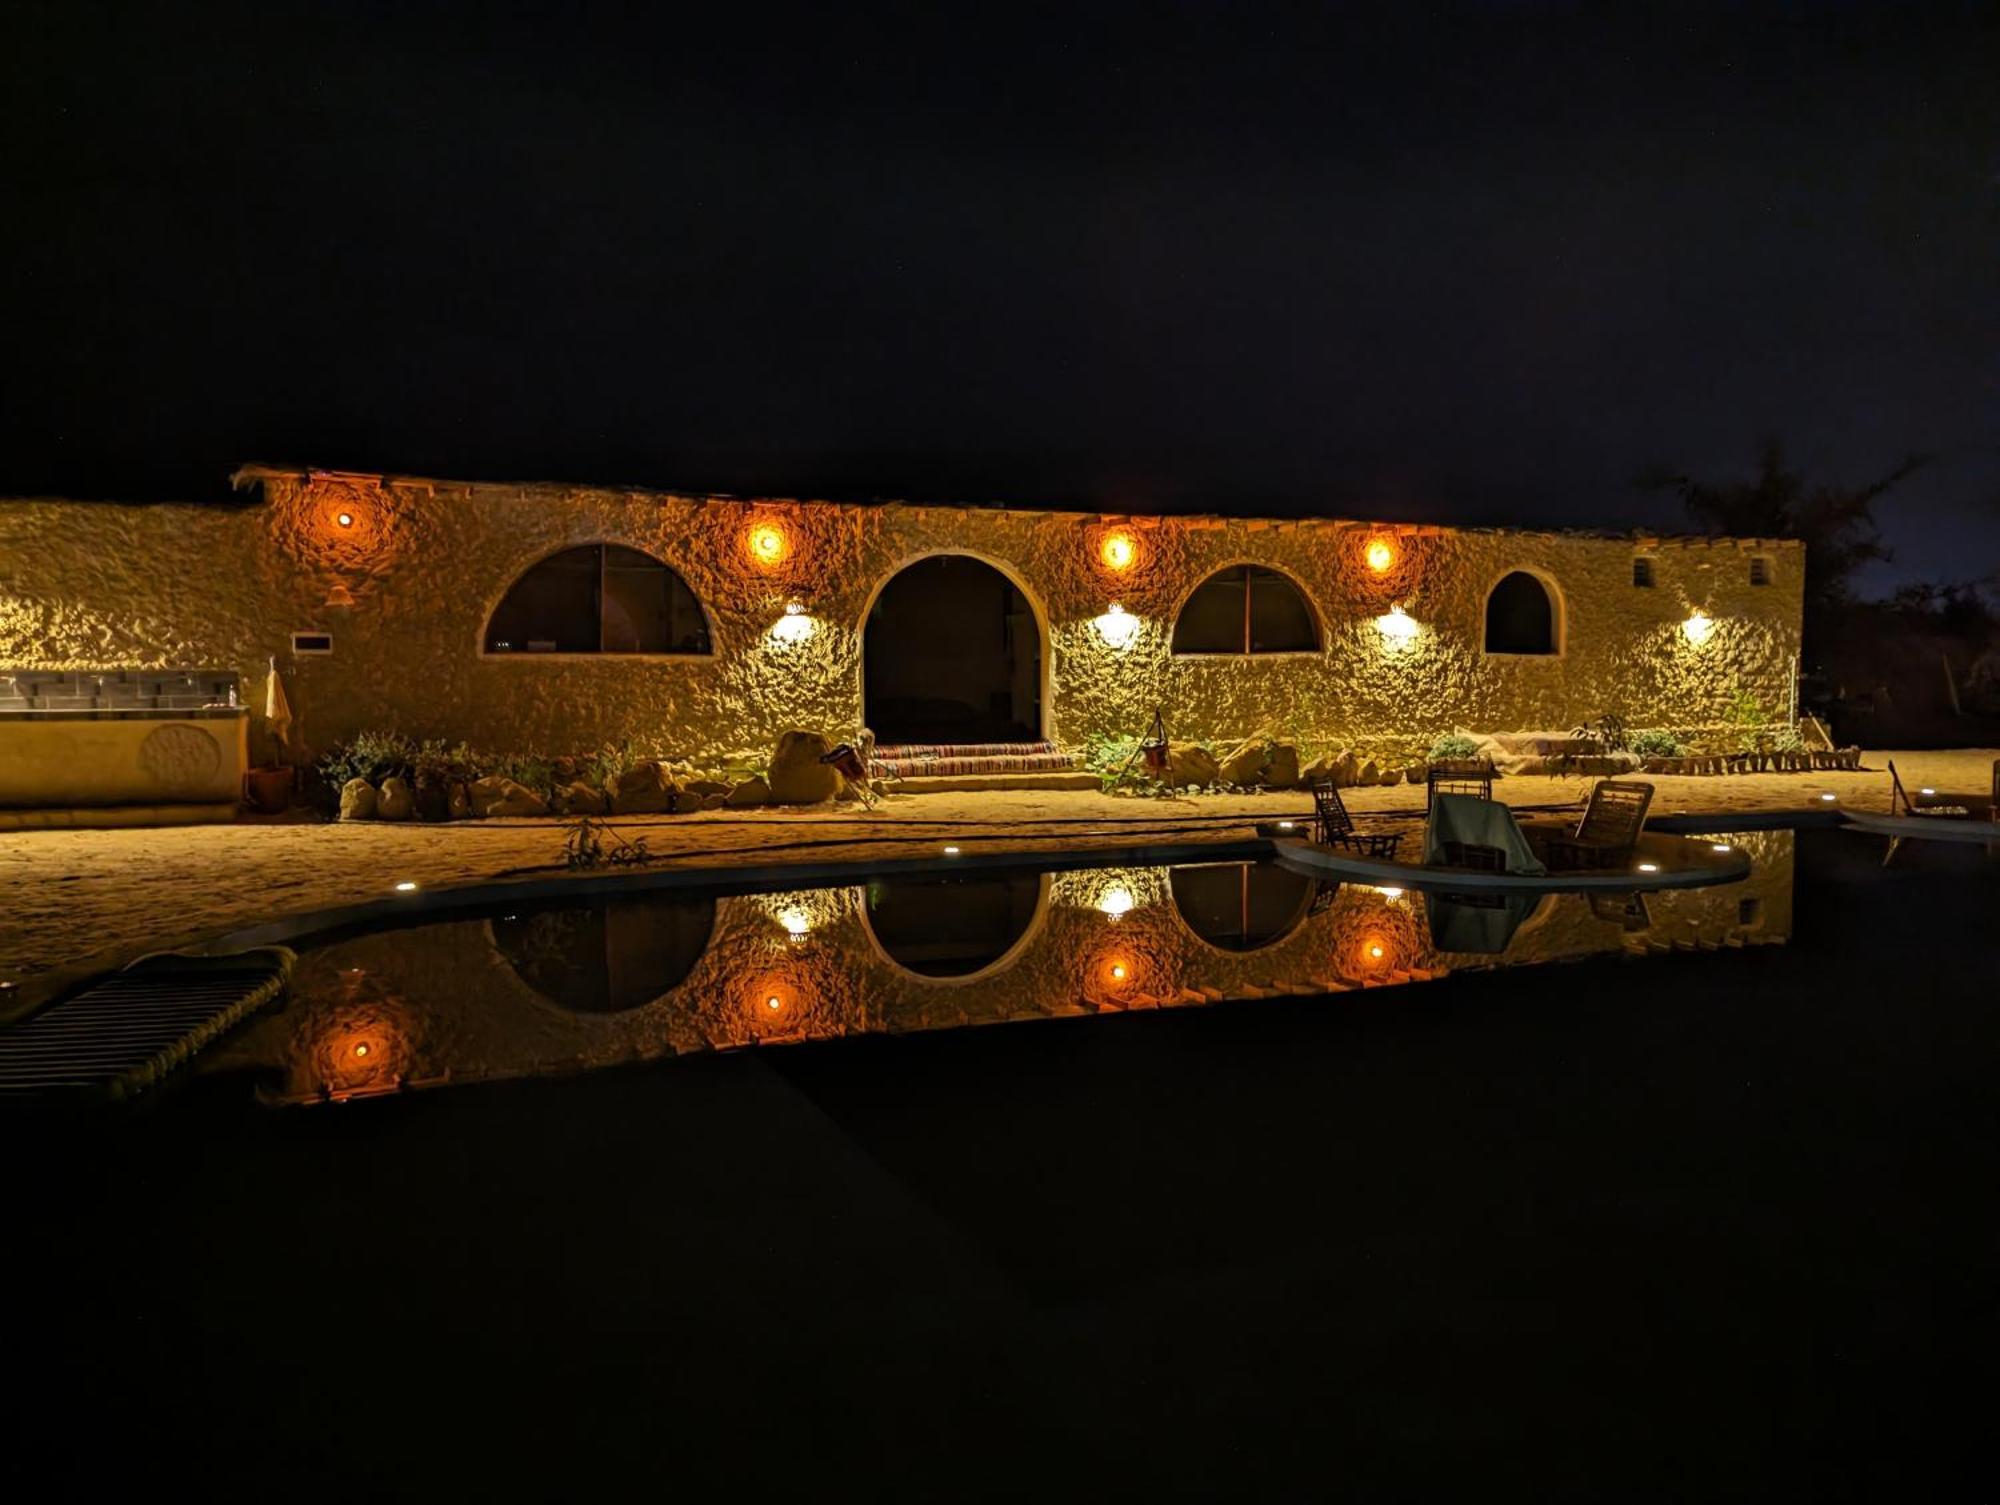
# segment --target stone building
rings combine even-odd
[[[1043,510],[747,500],[556,484],[501,485],[250,466],[237,474],[241,506],[107,505],[31,499],[0,502],[0,714],[108,708],[141,672],[237,675],[255,739],[267,664],[275,660],[305,743],[315,751],[370,727],[465,742],[490,751],[579,752],[626,738],[643,751],[702,759],[764,750],[793,726],[847,736],[866,724],[885,742],[1080,745],[1095,734],[1142,734],[1159,708],[1176,739],[1227,739],[1262,731],[1317,749],[1352,747],[1402,757],[1449,730],[1566,729],[1609,712],[1633,727],[1712,727],[1746,693],[1773,717],[1790,711],[1800,642],[1803,548],[1788,540],[1636,537],[1318,520],[1116,517]]]

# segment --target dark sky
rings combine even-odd
[[[1746,470],[1762,437],[1778,435],[1813,477],[1858,482],[1917,449],[1939,458],[1885,513],[1901,576],[1977,576],[2000,556],[2000,7],[1369,9],[1219,4],[716,8],[390,4],[92,6],[8,6],[0,46],[4,372],[0,493],[215,499],[244,458],[473,477],[575,479],[742,492],[1622,526],[1674,524],[1675,508],[1632,487],[1649,460],[1716,476]]]

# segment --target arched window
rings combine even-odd
[[[543,653],[708,654],[711,650],[709,628],[699,602],[678,573],[638,550],[612,544],[595,544],[564,550],[529,568],[510,588],[488,622],[484,649],[492,654]]]
[[[1558,651],[1556,605],[1548,588],[1538,577],[1523,570],[1508,573],[1494,586],[1487,599],[1485,617],[1485,652],[1489,654],[1552,655]]]
[[[1174,627],[1171,648],[1175,654],[1255,654],[1316,651],[1320,644],[1312,612],[1296,584],[1276,570],[1241,564],[1215,574],[1198,586],[1181,610]]]
[[[1245,952],[1271,945],[1292,933],[1309,912],[1317,887],[1315,881],[1269,862],[1177,866],[1168,870],[1172,901],[1191,930],[1209,944],[1223,951]]]

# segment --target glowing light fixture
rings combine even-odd
[[[951,856],[956,856],[960,854],[960,848],[956,846],[952,846],[948,845],[943,848],[944,855]]]
[[[1830,792],[1824,792],[1819,797],[1822,802],[1833,802],[1837,800],[1837,794]]]
[[[779,641],[787,643],[801,643],[812,637],[816,629],[815,620],[807,612],[803,602],[795,599],[786,603],[783,616],[771,627],[771,635]]]
[[[799,938],[809,934],[812,927],[810,917],[803,908],[793,907],[782,911],[777,918],[783,929],[792,937]]]
[[[1384,640],[1391,646],[1401,646],[1416,638],[1421,626],[1412,618],[1407,615],[1402,606],[1396,604],[1388,613],[1377,618],[1376,624]]]
[[[1099,552],[1101,561],[1108,568],[1122,573],[1133,565],[1137,556],[1137,542],[1131,534],[1123,532],[1114,532],[1103,538]]]
[[[352,513],[344,511],[337,514],[335,520],[338,526],[344,529],[352,527],[355,520]]]
[[[747,544],[751,557],[761,566],[774,567],[782,563],[790,552],[790,544],[785,530],[774,523],[766,522],[752,526],[747,537]]]
[[[1637,870],[1641,872],[1658,872],[1658,864],[1647,862],[1642,862],[1637,865]]]
[[[1121,962],[1114,962],[1109,969],[1110,975],[1114,981],[1124,981],[1128,974],[1128,968]]]
[[[1108,888],[1100,898],[1097,906],[1100,911],[1111,919],[1115,920],[1128,913],[1135,907],[1136,901],[1130,889],[1121,885]]]
[[[1711,850],[1717,853],[1727,853],[1732,850],[1728,844],[1724,843],[1714,843]]]
[[[1368,953],[1371,960],[1381,960],[1385,955],[1385,948],[1377,942],[1369,944]]]
[[[358,1058],[365,1058],[369,1053],[370,1047],[365,1043],[358,1043],[353,1048],[353,1055]]]
[[[1928,787],[1920,788],[1920,794],[1926,796],[1933,796],[1936,792],[1935,788]]]
[[[1105,613],[1094,620],[1094,625],[1100,638],[1113,648],[1122,649],[1130,644],[1139,630],[1139,618],[1127,612],[1121,604],[1115,602],[1110,605]]]
[[[1376,574],[1387,573],[1396,563],[1396,552],[1394,547],[1386,538],[1376,538],[1369,543],[1365,551],[1365,558],[1368,568]]]
[[[782,1007],[782,1000],[779,995],[773,994],[766,997],[765,1001],[767,1008],[772,1011],[779,1011]]]
[[[1682,634],[1691,645],[1698,647],[1704,644],[1712,634],[1715,622],[1699,608],[1694,608],[1681,627]]]
[[[1403,897],[1404,889],[1393,887],[1382,887],[1377,889],[1377,892],[1386,898],[1393,900]]]
[[[418,884],[414,881],[408,880],[398,882],[394,886],[396,892],[409,892],[414,891],[418,888]]]
[[[1282,830],[1290,830],[1294,829],[1294,822],[1287,820],[1282,820],[1277,823],[1278,828]]]

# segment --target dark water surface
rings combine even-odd
[[[211,1497],[994,1496],[1262,1495],[1865,1498],[1992,1494],[1981,1442],[1991,1376],[2000,869],[1975,848],[1907,853],[1884,873],[1879,841],[1819,831],[1765,839],[1752,880],[1624,915],[1571,898],[1505,921],[1501,952],[1457,949],[1498,932],[1371,889],[1316,893],[1233,867],[1032,875],[960,894],[946,926],[925,919],[931,897],[884,887],[493,916],[327,944],[302,958],[295,998],[224,1045],[185,1086],[125,1115],[13,1117],[7,1265],[14,1464],[47,1495],[174,1479]]]

